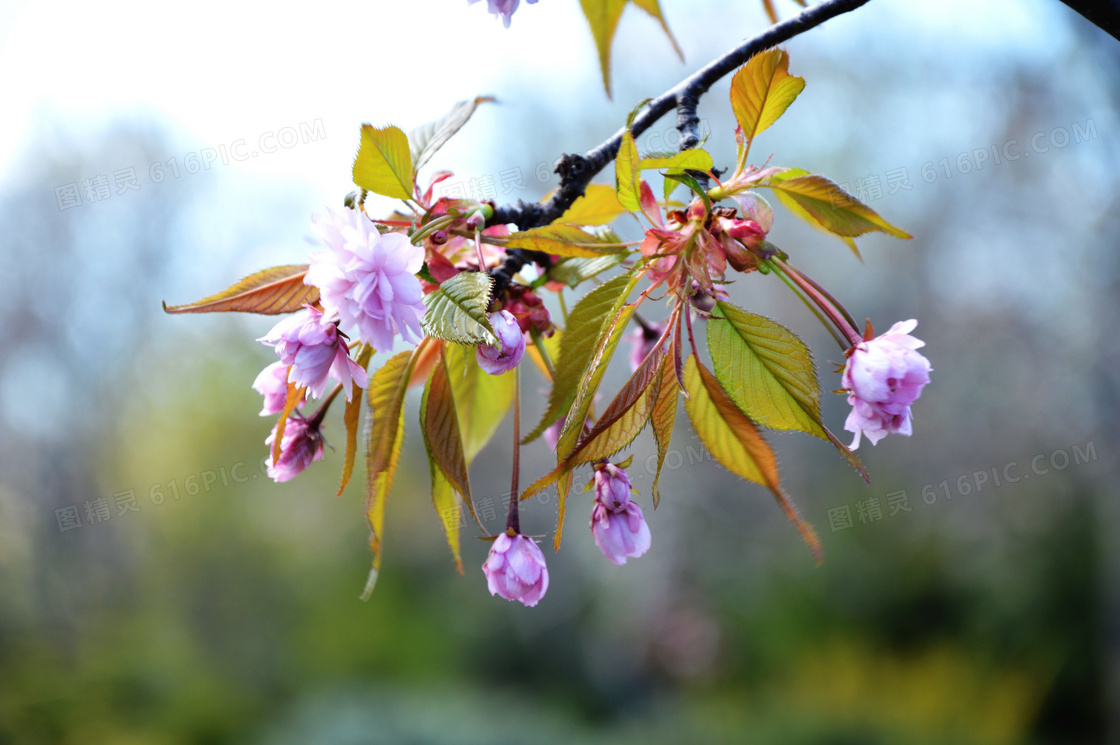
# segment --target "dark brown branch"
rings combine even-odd
[[[1081,15],[1114,38],[1120,40],[1120,0],[1062,0],[1063,3]]]
[[[835,17],[866,4],[870,0],[824,0],[731,50],[649,103],[634,119],[630,129],[633,136],[638,137],[669,111],[684,105],[684,118],[689,119],[695,116],[695,104],[712,85],[760,52],[789,40]],[[582,155],[565,154],[558,160],[555,170],[561,177],[560,186],[549,200],[543,203],[519,203],[497,207],[490,224],[515,224],[522,230],[549,224],[561,216],[584,191],[594,176],[616,157],[625,129],[621,129],[604,143]],[[695,132],[685,131],[686,136],[694,136]]]

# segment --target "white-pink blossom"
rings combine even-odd
[[[845,423],[845,429],[855,434],[851,447],[856,450],[864,434],[874,445],[888,434],[912,435],[910,405],[920,396],[924,386],[929,383],[931,367],[928,359],[916,350],[924,346],[924,342],[910,335],[917,325],[917,321],[912,319],[894,324],[888,332],[871,340],[857,344],[847,360],[842,377],[842,387],[849,392],[848,401],[853,407]]]
[[[398,333],[406,342],[416,342],[422,337],[420,322],[425,311],[421,283],[415,275],[421,268],[424,258],[424,248],[412,244],[408,237],[399,233],[381,234],[374,223],[360,211],[347,208],[339,212],[328,210],[328,216],[313,216],[313,228],[330,250],[312,253],[305,283],[319,287],[321,304],[328,315],[337,315],[345,329],[357,328],[358,340],[368,343],[377,351],[389,351]]]
[[[331,378],[341,382],[348,401],[352,397],[352,384],[362,387],[367,385],[367,372],[350,357],[347,345],[339,336],[337,324],[316,308],[305,305],[305,309],[280,321],[261,341],[274,347],[283,365],[290,366],[288,381],[307,388],[312,397],[321,398]]]
[[[262,394],[264,401],[260,416],[270,416],[281,412],[285,406],[288,390],[288,366],[278,360],[264,368],[252,384],[252,388]]]

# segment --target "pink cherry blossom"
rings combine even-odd
[[[517,9],[519,5],[519,0],[488,0],[488,9],[491,14],[502,17],[505,28],[509,28],[512,15]],[[472,5],[481,0],[468,0],[468,4]],[[538,0],[525,0],[529,4],[535,4]]]
[[[639,506],[631,501],[619,509],[611,510],[597,502],[593,510],[591,520],[591,529],[595,542],[606,558],[617,565],[624,565],[628,558],[638,558],[650,549],[651,541],[650,531]]]
[[[321,398],[331,377],[341,383],[348,401],[352,394],[352,383],[360,387],[368,385],[366,371],[349,356],[348,347],[339,336],[337,324],[313,307],[305,305],[305,309],[279,322],[261,341],[274,347],[283,365],[291,367],[287,381],[306,387],[311,395],[317,398]]]
[[[549,578],[543,553],[533,540],[519,533],[512,533],[507,530],[494,540],[487,559],[482,568],[487,580],[490,593],[511,601],[516,600],[528,607],[534,607],[548,590]]]
[[[268,475],[278,483],[288,481],[296,477],[313,462],[322,459],[324,451],[324,441],[317,424],[297,415],[292,415],[287,419],[278,460],[274,465],[271,454],[266,462]],[[276,437],[276,426],[265,442],[271,449]]]
[[[347,208],[337,213],[329,209],[327,217],[313,216],[313,228],[330,250],[312,253],[305,283],[319,287],[321,304],[328,315],[337,315],[345,329],[357,328],[359,339],[370,344],[377,351],[390,351],[397,333],[407,342],[417,342],[421,337],[420,321],[425,311],[420,280],[414,275],[421,269],[424,259],[424,248],[412,244],[408,237],[399,233],[381,234],[372,221],[361,212]]]
[[[917,321],[912,319],[894,324],[888,332],[871,340],[857,344],[848,359],[842,374],[842,387],[849,392],[848,403],[854,406],[845,423],[845,430],[856,433],[850,448],[855,450],[861,442],[861,435],[866,435],[873,445],[890,433],[908,436],[912,434],[910,405],[919,398],[925,385],[929,383],[930,361],[917,351],[925,343],[909,334],[917,327]]]
[[[264,396],[264,404],[259,416],[268,416],[280,413],[283,409],[286,401],[288,389],[288,366],[278,360],[263,369],[252,384],[252,388]]]
[[[479,365],[484,371],[492,375],[499,375],[517,367],[523,356],[525,349],[524,335],[515,317],[507,310],[489,314],[490,323],[498,337],[500,346],[480,345],[477,349],[476,357]]]
[[[618,565],[626,564],[627,558],[636,558],[644,554],[651,546],[651,535],[640,507],[630,499],[631,485],[625,470],[611,463],[596,467],[594,481],[596,497],[590,525],[595,543],[609,560]]]

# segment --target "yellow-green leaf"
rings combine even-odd
[[[397,199],[409,199],[413,197],[413,169],[408,138],[402,130],[394,126],[379,128],[364,123],[361,128],[360,146],[353,167],[353,180],[356,185],[370,192]]]
[[[385,505],[398,465],[404,437],[404,399],[415,362],[426,345],[423,341],[416,349],[401,352],[391,358],[369,379],[368,400],[370,412],[366,435],[368,485],[367,489],[366,514],[371,531],[370,544],[373,555],[372,567],[363,598],[367,598],[372,591],[380,568]]]
[[[588,293],[575,306],[569,315],[567,325],[560,342],[559,354],[555,361],[555,375],[546,412],[537,426],[522,442],[528,443],[534,440],[568,411],[594,353],[601,330],[609,314],[621,295],[629,285],[630,279],[626,276],[619,276],[612,279]]]
[[[788,329],[765,317],[747,312],[729,303],[717,302],[717,311],[707,325],[707,335],[714,373],[723,388],[738,407],[759,425],[780,430],[799,430],[827,440],[820,419],[819,390],[812,356],[805,344]]]
[[[316,304],[319,299],[319,291],[317,287],[303,283],[308,268],[307,264],[278,266],[250,275],[222,292],[193,303],[175,306],[163,305],[165,312],[172,314],[218,312],[248,312],[269,315],[283,314],[300,310],[304,304]]]
[[[630,280],[609,312],[601,328],[593,354],[578,388],[557,442],[557,462],[561,463],[574,451],[593,403],[594,397],[626,327],[642,299],[626,305],[626,298],[638,283],[638,277],[622,277]],[[554,545],[559,548],[563,526],[563,511],[566,497],[571,484],[572,477],[570,471],[561,476],[558,488],[558,523]]]
[[[419,171],[442,146],[467,123],[475,111],[481,104],[496,101],[492,96],[481,96],[473,99],[457,102],[448,113],[438,120],[422,125],[409,132],[408,139],[413,171]]]
[[[356,385],[352,385],[352,398],[345,403],[344,422],[347,434],[343,469],[339,488],[336,496],[341,495],[348,484],[352,474],[356,458],[358,431],[362,402],[363,389]],[[372,356],[373,348],[367,345],[362,345],[361,349],[355,360],[363,369],[367,367]]]
[[[633,4],[638,7],[657,20],[668,37],[681,61],[684,62],[684,55],[674,36],[668,26],[660,7],[659,0],[632,0]]]
[[[512,405],[514,393],[514,370],[496,376],[487,374],[477,365],[475,348],[448,343],[444,347],[444,359],[454,398],[462,437],[464,456],[468,467],[497,431]]]
[[[444,529],[458,569],[462,575],[460,551],[459,523],[457,519],[456,481],[465,479],[466,467],[462,455],[462,450],[454,404],[444,365],[438,360],[426,385],[421,399],[420,416],[421,431],[428,459],[433,503]],[[467,504],[471,504],[468,495]]]
[[[626,253],[626,248],[613,241],[582,229],[574,225],[562,224],[550,225],[519,232],[510,235],[504,244],[507,249],[527,249],[567,257],[594,257],[611,254]]]
[[[755,137],[776,121],[803,90],[805,83],[804,79],[788,74],[788,55],[784,50],[770,49],[754,56],[733,76],[730,95],[733,111],[749,147]]]
[[[620,204],[613,188],[604,184],[592,184],[587,186],[584,195],[578,198],[556,222],[564,224],[577,225],[606,225],[628,210]]]
[[[275,433],[271,450],[272,463],[278,463],[287,421],[293,411],[301,405],[305,398],[306,388],[289,381],[287,385],[287,392],[284,406],[281,412],[275,429]]]
[[[650,414],[657,450],[657,466],[651,489],[652,499],[656,509],[660,500],[659,479],[671,441],[675,423],[679,393],[672,352],[663,359],[659,369],[659,380],[657,386],[657,391]]]
[[[628,129],[623,135],[619,150],[616,156],[616,190],[619,203],[626,209],[632,212],[640,210],[640,158],[636,144]]]
[[[471,495],[468,471],[464,455],[462,438],[454,399],[444,360],[442,356],[436,361],[426,385],[424,395],[425,404],[420,421],[423,434],[430,456],[458,492],[463,495],[467,503],[471,505]]]
[[[639,169],[643,170],[652,169],[668,169],[675,172],[686,170],[709,171],[713,166],[712,156],[703,149],[690,149],[677,153],[670,157],[649,157],[639,160]]]
[[[426,312],[421,324],[423,331],[430,336],[467,345],[489,344],[497,346],[498,342],[488,318],[488,310],[493,279],[483,272],[461,272],[442,283],[439,289],[425,297]]]
[[[598,53],[603,81],[608,97],[611,97],[610,64],[613,38],[623,11],[629,0],[580,0],[581,6],[590,26]]]
[[[792,502],[781,489],[776,457],[753,423],[732,401],[714,376],[693,355],[686,362],[684,376],[688,394],[685,405],[694,429],[707,449],[726,469],[743,478],[763,485],[770,489],[790,521],[796,526],[819,563],[821,556],[820,542],[812,526],[803,520]]]
[[[843,238],[850,238],[874,231],[879,231],[900,239],[910,239],[910,235],[889,223],[869,207],[824,176],[810,174],[800,169],[791,169],[785,172],[772,176],[766,185],[773,189],[777,197],[798,216],[815,227]]]
[[[563,259],[552,266],[549,270],[548,275],[551,280],[562,282],[573,288],[585,281],[620,264],[628,255],[621,253],[595,257],[574,257]]]
[[[664,347],[659,347],[643,361],[619,391],[587,435],[581,439],[575,450],[564,462],[563,467],[569,469],[588,463],[608,458],[630,444],[650,420],[654,402],[659,392],[660,379],[659,374],[665,354]]]

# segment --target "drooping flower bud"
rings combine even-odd
[[[261,341],[274,347],[283,366],[291,366],[288,378],[290,382],[307,387],[309,393],[316,398],[322,397],[329,380],[333,378],[341,382],[348,401],[352,396],[352,382],[361,388],[367,386],[367,375],[365,370],[350,358],[348,348],[339,336],[337,324],[315,308],[305,305],[305,309],[279,322]]]
[[[485,563],[482,568],[487,580],[490,593],[511,601],[516,600],[528,607],[534,607],[544,595],[548,588],[549,577],[543,553],[532,539],[508,529],[494,540]]]
[[[498,337],[500,346],[480,345],[477,349],[476,357],[479,365],[484,371],[492,375],[498,375],[514,368],[520,363],[525,350],[525,342],[523,333],[515,317],[505,310],[489,314],[490,323]]]
[[[594,485],[596,496],[590,525],[595,543],[606,557],[617,565],[624,565],[628,558],[636,558],[644,554],[651,546],[651,534],[639,506],[630,499],[631,485],[625,470],[611,463],[596,466]]]
[[[849,392],[848,403],[854,406],[845,423],[845,430],[855,433],[851,449],[858,448],[862,435],[866,435],[873,445],[890,433],[908,436],[912,434],[910,405],[919,398],[924,387],[929,383],[930,361],[917,351],[925,343],[909,334],[918,325],[914,319],[894,324],[888,332],[876,338],[857,344],[850,353],[842,375],[842,387]]]
[[[264,401],[260,416],[268,416],[280,413],[283,409],[286,401],[288,389],[288,366],[282,362],[277,361],[264,368],[252,384],[252,388],[262,394]]]
[[[274,464],[271,454],[266,462],[268,475],[279,483],[293,479],[313,462],[322,459],[324,451],[324,441],[317,424],[294,413],[286,421],[279,457]],[[265,442],[271,449],[276,437],[276,426]]]

